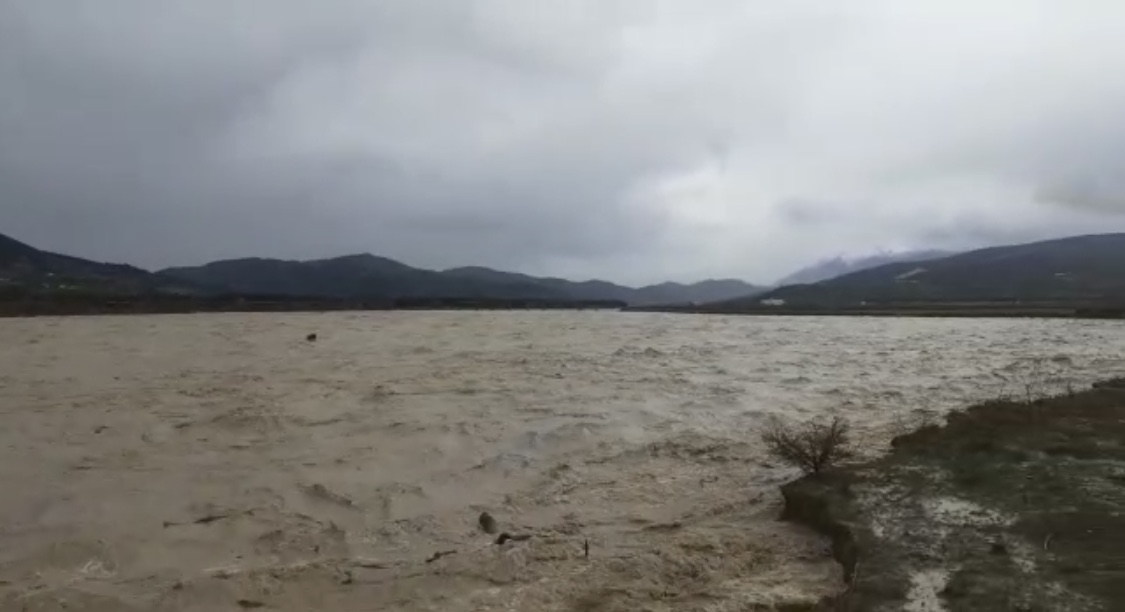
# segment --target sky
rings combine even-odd
[[[42,248],[152,269],[246,256],[305,259],[369,251],[429,269],[475,264],[525,272],[634,283],[728,277],[768,283],[820,258],[916,248],[963,249],[1067,235],[1125,230],[1125,2],[1113,0],[848,0],[316,0],[0,0],[0,232]]]

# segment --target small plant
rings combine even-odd
[[[770,455],[786,463],[799,468],[807,474],[817,474],[837,463],[854,456],[849,437],[850,425],[844,418],[836,417],[829,422],[813,421],[797,425],[787,424],[777,420],[770,422],[761,437]]]
[[[1015,393],[1002,393],[999,401],[1032,405],[1049,398],[1064,395],[1071,396],[1075,394],[1073,381],[1068,375],[1066,361],[1042,357],[1022,359],[1011,367],[1012,377],[1007,382],[1013,384],[1019,390]]]

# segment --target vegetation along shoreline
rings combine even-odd
[[[809,610],[865,611],[939,609],[953,611],[1125,610],[1125,459],[1125,377],[1094,384],[1092,388],[1043,398],[1030,393],[992,400],[949,414],[945,424],[927,423],[893,439],[890,453],[873,460],[827,468],[786,458],[787,446],[778,444],[777,428],[762,437],[778,457],[803,466],[808,475],[782,486],[784,505],[782,519],[806,525],[830,538],[835,559],[842,565],[846,583],[838,596],[823,600]],[[821,425],[819,429],[783,429],[782,443],[815,438],[809,448],[836,452],[839,429]]]

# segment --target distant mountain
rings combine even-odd
[[[736,280],[711,280],[689,285],[670,283],[634,288],[597,280],[574,282],[559,278],[542,278],[479,267],[465,267],[439,271],[416,268],[391,259],[368,254],[305,261],[253,258],[219,261],[196,267],[174,267],[154,273],[128,265],[102,263],[44,251],[0,234],[0,291],[5,295],[56,295],[62,293],[124,295],[171,293],[205,296],[226,294],[331,299],[423,299],[438,298],[555,301],[614,301],[647,305],[713,301],[761,291],[752,285]]]
[[[915,250],[895,253],[881,253],[855,259],[847,259],[839,257],[824,260],[804,268],[778,281],[775,286],[782,286],[798,284],[811,284],[841,276],[847,274],[888,264],[909,261],[920,261],[937,259],[950,256],[953,252],[937,250]]]
[[[522,299],[577,300],[617,300],[632,304],[686,303],[722,299],[754,293],[758,288],[738,280],[706,281],[690,285],[671,283],[643,287],[638,289],[598,280],[575,282],[559,278],[539,277],[478,267],[462,267],[439,271],[416,268],[390,259],[365,254],[310,261],[291,261],[271,259],[244,259],[215,262],[200,267],[167,269],[160,272],[164,276],[220,288],[231,293],[252,294],[295,295],[314,297],[350,298],[357,297],[371,298],[478,297]]]
[[[97,262],[41,250],[0,234],[0,291],[41,294],[64,292],[94,292],[112,294],[131,294],[145,292],[191,292],[194,288],[183,283],[156,276],[144,270],[128,265]]]
[[[763,293],[767,288],[753,285],[734,279],[711,279],[692,284],[668,283],[647,286],[637,289],[637,296],[631,303],[638,305],[677,304],[678,303],[705,303]]]
[[[482,267],[465,267],[439,271],[416,268],[391,259],[365,254],[307,261],[252,258],[221,261],[197,267],[172,268],[154,273],[130,265],[105,263],[44,251],[0,234],[0,295],[96,294],[101,295],[182,294],[207,296],[225,294],[325,298],[491,299],[495,300],[618,301],[641,306],[704,303],[759,305],[762,299],[780,299],[791,305],[842,306],[918,302],[1076,302],[1125,301],[1125,233],[1073,237],[1012,246],[995,247],[930,259],[933,251],[876,256],[913,259],[875,266],[814,283],[790,285],[767,291],[738,280],[710,280],[693,284],[665,283],[634,288],[598,280],[579,282],[499,271]],[[871,258],[846,265],[867,265]]]
[[[479,266],[469,266],[448,269],[438,273],[446,277],[483,283],[510,285],[518,285],[530,288],[536,294],[544,294],[553,298],[570,299],[607,299],[627,301],[634,289],[604,281],[594,280],[577,282],[555,277],[536,277],[525,274],[501,271]]]
[[[780,299],[791,305],[812,305],[830,307],[917,302],[1070,302],[1125,301],[1125,234],[1103,234],[1065,238],[1018,245],[987,248],[926,261],[898,262],[859,271],[816,283],[781,287],[745,302],[757,304],[763,299]]]
[[[359,254],[334,258],[304,261],[253,258],[219,261],[196,267],[169,268],[158,272],[164,276],[210,286],[229,293],[261,295],[280,295],[325,298],[388,298],[465,297],[562,299],[566,296],[533,283],[515,279],[462,276],[412,267],[394,260],[367,254]]]
[[[691,284],[683,284],[670,282],[634,288],[597,280],[577,282],[553,277],[536,277],[518,273],[504,272],[482,267],[463,267],[446,270],[442,274],[495,282],[528,283],[545,288],[558,295],[562,295],[572,299],[611,299],[624,301],[632,305],[683,304],[715,301],[760,293],[767,289],[734,279],[708,280]]]
[[[598,280],[576,282],[558,278],[543,278],[480,267],[464,267],[438,271],[416,268],[388,258],[365,254],[305,261],[252,258],[219,261],[200,266],[170,268],[154,273],[130,265],[102,263],[43,251],[0,234],[0,293],[24,295],[54,295],[62,293],[129,295],[172,293],[202,296],[226,294],[331,299],[421,299],[438,298],[555,301],[618,301],[636,305],[675,304],[712,301],[758,292],[762,289],[738,280],[710,280],[692,284],[667,283],[635,288]]]

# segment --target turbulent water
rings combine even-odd
[[[756,433],[772,414],[798,420],[836,412],[850,418],[867,453],[883,450],[890,435],[951,408],[998,394],[1041,394],[1125,371],[1125,325],[1113,321],[702,317],[611,313],[396,313],[212,315],[0,320],[0,488],[0,609],[208,611],[264,606],[274,610],[742,610],[813,598],[839,589],[839,573],[821,539],[775,520],[780,505],[776,486],[795,475],[762,454]],[[482,510],[496,516],[501,530],[531,538],[498,546],[476,524]]]

